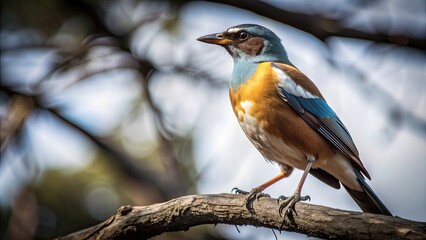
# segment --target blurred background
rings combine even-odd
[[[0,90],[1,150],[0,177],[1,239],[49,239],[94,225],[108,218],[122,205],[146,205],[189,194],[230,192],[233,187],[249,190],[279,173],[278,166],[266,162],[245,137],[232,112],[228,97],[228,83],[232,69],[232,60],[224,49],[196,41],[199,36],[222,31],[231,26],[243,23],[256,23],[270,28],[281,38],[292,62],[313,80],[350,131],[359,150],[362,160],[372,177],[370,184],[394,215],[413,220],[426,221],[426,61],[425,51],[426,3],[422,0],[392,0],[302,1],[298,0],[266,1],[198,1],[78,0],[1,0],[1,86]],[[276,239],[269,228],[239,227],[240,233],[232,226],[196,226],[185,232],[165,234],[154,239]],[[342,209],[360,211],[346,191],[333,189],[309,176],[302,192],[312,197],[311,203]],[[274,197],[293,194],[302,171],[295,171],[292,176],[276,184],[266,191]],[[281,232],[277,239],[307,239],[303,234]]]

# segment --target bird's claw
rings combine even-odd
[[[238,194],[239,194],[247,195],[245,202],[246,209],[250,211],[251,213],[253,210],[253,201],[256,199],[258,202],[261,197],[270,197],[270,195],[265,193],[262,193],[258,188],[254,188],[249,192],[237,188],[233,188],[231,192]]]
[[[298,193],[296,193],[291,196],[292,197],[279,196],[277,202],[278,200],[279,206],[279,213],[281,217],[283,217],[284,220],[287,215],[292,215],[293,211],[297,216],[296,208],[295,210],[295,204],[300,201],[304,201],[308,200],[310,201],[311,199],[309,195],[304,196],[300,196],[300,194]],[[284,213],[284,215],[283,216],[283,212],[285,208],[287,208]]]
[[[285,200],[289,198],[283,195],[280,195],[277,199],[277,204],[279,204]]]
[[[262,192],[260,192],[256,194],[256,199],[258,202],[261,197],[265,197],[270,198],[270,195]]]
[[[238,194],[247,195],[249,192],[242,190],[236,187],[235,187],[231,190],[231,194],[232,193]]]

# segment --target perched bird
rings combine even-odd
[[[291,174],[294,168],[303,169],[304,172],[294,193],[291,197],[280,197],[279,213],[285,216],[295,211],[294,205],[299,201],[311,199],[309,196],[301,196],[301,191],[308,172],[333,188],[340,189],[340,182],[362,210],[366,212],[387,215],[392,215],[366,182],[364,176],[370,179],[370,175],[361,162],[358,151],[346,127],[327,103],[318,89],[312,81],[290,62],[286,51],[277,35],[267,28],[253,24],[244,24],[231,27],[223,32],[204,36],[196,39],[203,42],[223,46],[233,58],[234,63],[229,92],[233,109],[240,125],[249,139],[266,159],[278,163],[281,171],[277,176],[248,192],[237,189],[237,193],[247,194],[246,206],[249,210],[254,200],[267,195],[261,192],[266,188]]]

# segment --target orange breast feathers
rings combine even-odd
[[[254,74],[244,83],[237,87],[230,87],[230,97],[232,106],[235,114],[241,123],[245,114],[248,114],[255,118],[260,124],[264,117],[263,110],[270,104],[271,100],[276,102],[281,101],[277,92],[276,84],[273,80],[275,76],[270,64],[265,62],[260,64]],[[251,104],[249,109],[246,104]]]
[[[243,115],[248,114],[257,119],[260,123],[264,124],[264,121],[271,119],[271,115],[278,110],[291,114],[295,114],[293,110],[280,96],[277,88],[278,84],[279,78],[276,72],[272,67],[270,62],[263,62],[258,65],[258,67],[252,76],[244,83],[237,87],[231,87],[230,92],[230,97],[234,112],[240,123],[242,120]],[[281,66],[283,70],[303,87],[314,94],[322,97],[315,85],[311,86],[305,79],[308,79],[296,68],[287,64],[273,63],[276,65]],[[249,103],[250,108],[246,107]]]
[[[234,112],[237,117],[239,122],[242,123],[247,115],[255,119],[259,126],[270,134],[280,138],[287,144],[298,148],[304,153],[318,156],[321,148],[326,149],[330,149],[327,143],[319,134],[306,124],[306,122],[297,114],[293,108],[280,97],[277,87],[279,79],[270,62],[265,62],[260,64],[255,72],[246,82],[235,88],[230,88],[230,97]],[[321,94],[314,84],[302,73],[296,68],[287,64],[273,63],[279,66],[295,81],[301,86],[313,94],[322,98]],[[332,153],[327,151],[326,156]]]
[[[271,62],[264,62],[259,64],[257,69],[253,75],[244,83],[237,87],[230,87],[230,96],[235,115],[240,119],[241,116],[238,116],[238,112],[245,113],[246,109],[241,106],[241,102],[249,101],[257,104],[253,108],[254,113],[260,111],[263,109],[268,109],[274,106],[279,106],[288,105],[284,103],[278,92],[277,87],[279,79],[276,72],[272,69]],[[286,64],[278,63],[274,63],[274,65],[278,66],[300,86],[308,91],[312,94],[324,99],[321,93],[311,80],[296,68]]]

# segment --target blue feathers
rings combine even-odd
[[[231,88],[238,88],[238,86],[244,83],[253,75],[257,68],[258,64],[256,63],[252,63],[243,58],[236,58],[238,59],[234,59],[234,66],[231,78],[230,85]]]
[[[307,111],[319,118],[337,118],[337,117],[336,113],[332,110],[324,100],[320,98],[310,98],[296,97],[297,100],[302,107]]]
[[[310,127],[315,129],[337,148],[345,155],[350,158],[358,158],[359,154],[351,137],[348,131],[336,114],[323,99],[306,93],[304,96],[295,96],[301,91],[296,91],[296,89],[300,88],[289,76],[284,73],[286,83],[281,82],[278,86],[278,90],[280,95],[304,120]]]

